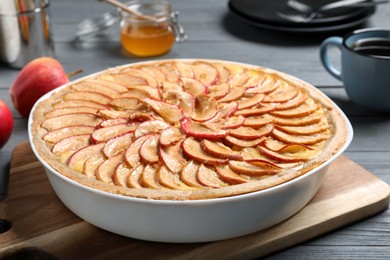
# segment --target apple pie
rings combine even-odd
[[[83,185],[106,192],[140,198],[172,200],[187,200],[216,198],[237,195],[266,189],[293,179],[322,164],[336,153],[346,141],[346,126],[338,108],[322,93],[306,83],[286,74],[269,69],[251,65],[215,60],[162,60],[121,66],[103,71],[69,83],[43,98],[35,105],[31,126],[33,144],[41,157],[54,169],[66,177]]]

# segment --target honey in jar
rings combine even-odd
[[[121,27],[120,37],[121,43],[124,49],[131,54],[141,57],[145,57],[162,55],[170,50],[174,44],[176,40],[180,40],[181,37],[176,35],[176,31],[181,31],[181,28],[177,21],[177,14],[172,13],[170,3],[163,1],[134,1],[127,3],[128,8],[146,16],[138,16],[124,12],[122,12]],[[153,19],[148,19],[147,17],[151,17]]]

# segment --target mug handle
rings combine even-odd
[[[333,37],[328,38],[321,44],[320,51],[320,55],[321,61],[326,70],[333,76],[339,80],[341,81],[342,79],[342,74],[341,70],[337,69],[331,62],[328,55],[328,47],[331,46],[336,46],[341,52],[342,48],[342,43],[343,39],[340,37],[335,36]]]

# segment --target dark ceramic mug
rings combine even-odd
[[[344,37],[331,37],[326,39],[322,44],[320,48],[320,55],[321,61],[326,70],[333,76],[343,82],[348,95],[353,102],[369,109],[390,112],[390,47],[379,55],[375,51],[375,47],[371,51],[363,49],[370,47],[369,45],[375,45],[375,42],[390,44],[390,30],[373,28],[371,29],[365,29],[357,30]],[[328,48],[335,45],[341,52],[341,70],[337,68],[332,64],[328,55]],[[383,47],[378,46],[377,50]],[[369,46],[364,47],[365,44]]]

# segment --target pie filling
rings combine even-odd
[[[237,195],[271,187],[299,176],[327,160],[344,143],[345,133],[339,133],[343,127],[336,124],[341,120],[330,101],[312,87],[287,75],[255,66],[211,60],[168,60],[129,65],[107,70],[73,82],[55,93],[38,105],[33,114],[33,141],[39,153],[51,166],[62,174],[84,185],[106,191],[129,196],[157,199],[202,199]]]

